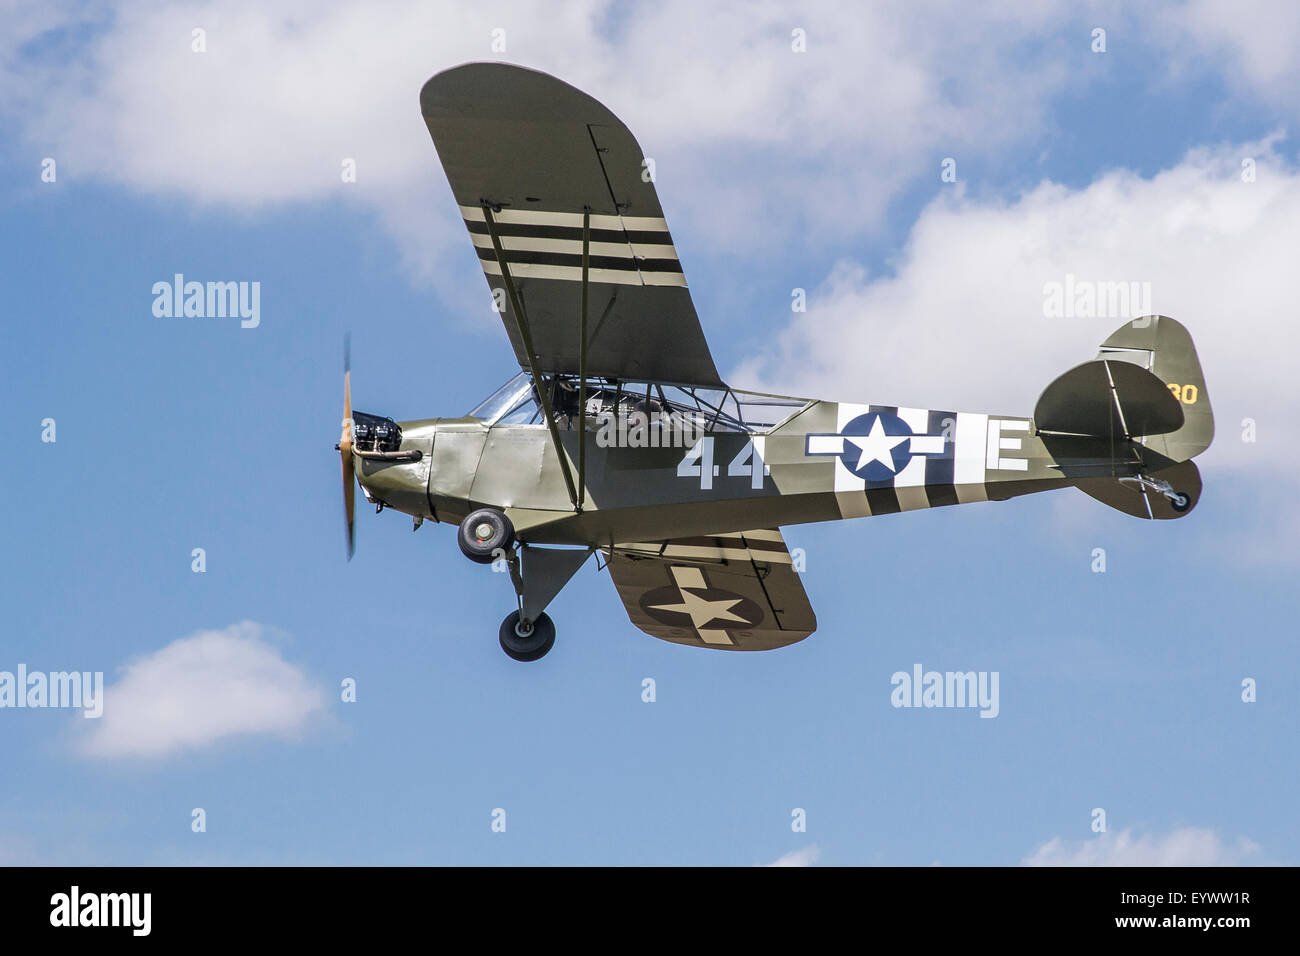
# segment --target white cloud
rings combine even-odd
[[[417,107],[418,89],[436,71],[470,60],[503,59],[546,70],[598,96],[628,123],[657,162],[658,184],[675,227],[736,252],[777,252],[788,243],[827,244],[880,229],[889,200],[920,180],[937,181],[940,158],[986,156],[1042,137],[1053,97],[1110,75],[1106,57],[1070,58],[1089,44],[1089,30],[1066,0],[1027,5],[1003,0],[960,8],[941,1],[861,5],[677,0],[628,6],[609,0],[479,5],[450,2],[389,2],[364,5],[316,0],[173,2],[148,5],[35,3],[14,5],[0,41],[0,112],[9,114],[18,143],[58,159],[63,183],[92,178],[160,195],[250,212],[289,202],[331,199],[374,211],[411,270],[424,279],[441,279],[443,250],[465,240]],[[1198,2],[1144,6],[1139,13],[1114,3],[1093,3],[1088,17],[1113,25],[1116,43],[1138,44],[1221,74],[1243,97],[1300,100],[1292,91],[1300,17],[1289,3],[1240,7]],[[357,159],[358,182],[344,186],[339,175],[343,157]],[[791,31],[806,30],[807,53],[791,52]],[[506,52],[494,53],[489,43],[494,29],[505,30]],[[191,51],[191,32],[206,30],[206,53]]]
[[[289,662],[264,638],[262,625],[246,621],[223,630],[202,632],[176,641],[125,666],[120,680],[104,689],[104,715],[97,720],[76,722],[86,735],[81,744],[83,753],[96,758],[157,757],[203,748],[234,736],[264,734],[292,740],[305,730],[309,720],[324,713],[325,692]]]
[[[1217,0],[1190,0],[1185,3],[1160,9],[1148,24],[1148,35],[1153,42],[1166,48],[1176,57],[1174,68],[1180,72],[1200,66],[1219,72],[1230,85],[1252,95],[1260,95],[1294,109],[1300,106],[1300,7],[1290,0],[1237,0],[1229,5]]]
[[[775,861],[765,865],[771,867],[808,867],[814,865],[820,855],[820,850],[815,844],[810,846],[788,852]]]
[[[1187,827],[1174,830],[1164,836],[1134,835],[1131,829],[1101,835],[1091,840],[1069,843],[1057,837],[1036,848],[1021,863],[1027,866],[1234,866],[1260,864],[1260,847],[1246,838],[1240,838],[1235,842],[1228,842],[1212,829]]]
[[[1101,341],[1131,316],[1096,319],[1044,317],[1044,285],[1072,274],[1081,280],[1150,282],[1153,310],[1174,316],[1188,327],[1197,345],[1218,425],[1216,442],[1200,463],[1244,468],[1293,465],[1300,459],[1300,445],[1287,437],[1300,411],[1300,391],[1293,387],[1294,357],[1300,349],[1300,326],[1290,320],[1296,298],[1294,250],[1300,247],[1300,167],[1276,152],[1272,141],[1194,151],[1176,166],[1147,179],[1125,170],[1109,172],[1084,188],[1072,189],[1046,181],[1010,202],[970,198],[959,189],[941,194],[922,211],[889,275],[871,275],[859,264],[841,261],[809,296],[807,313],[796,315],[768,351],[727,377],[730,382],[794,394],[1006,414],[1029,414],[1040,391],[1061,372],[1094,356]],[[1248,416],[1258,421],[1258,443],[1240,442],[1240,420]],[[1256,158],[1257,182],[1241,181],[1241,157]]]
[[[149,192],[249,211],[288,201],[334,198],[374,208],[417,270],[429,273],[440,242],[464,240],[418,108],[417,91],[430,74],[467,60],[504,59],[549,71],[602,99],[627,122],[656,161],[660,186],[677,222],[702,230],[708,242],[778,248],[795,232],[820,240],[875,227],[890,196],[921,174],[937,177],[940,157],[983,153],[1038,133],[1048,101],[1069,79],[1050,33],[1064,0],[1035,5],[985,4],[972,13],[932,4],[842,6],[817,3],[794,11],[779,2],[699,4],[684,0],[626,7],[610,2],[476,6],[459,3],[348,4],[298,1],[270,5],[246,1],[103,7],[22,8],[0,53],[7,77],[0,106],[15,117],[20,138],[59,160],[61,182],[92,177]],[[338,176],[344,156],[358,160],[358,183],[345,187]],[[791,52],[791,30],[807,30],[807,53]],[[489,49],[491,30],[505,29],[506,54]],[[206,53],[191,51],[193,29],[206,30]],[[786,224],[778,233],[764,227],[775,215]]]

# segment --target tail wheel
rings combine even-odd
[[[542,612],[530,625],[523,624],[520,611],[513,611],[502,623],[499,633],[499,643],[507,655],[516,661],[527,662],[535,661],[544,656],[554,646],[555,636],[555,627],[548,615]]]
[[[1175,512],[1182,513],[1186,512],[1190,508],[1191,502],[1190,497],[1184,493],[1178,493],[1168,499],[1171,507]]]
[[[459,546],[466,557],[477,563],[488,564],[512,547],[515,541],[515,534],[513,526],[505,514],[495,509],[480,509],[468,515],[461,523],[458,535]]]

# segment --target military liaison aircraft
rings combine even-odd
[[[538,660],[553,646],[556,629],[544,609],[591,555],[607,567],[633,624],[654,637],[681,644],[729,650],[765,650],[798,642],[816,630],[816,619],[779,526],[1015,497],[1070,485],[1136,518],[1171,519],[1191,511],[1202,489],[1194,458],[1213,440],[1213,416],[1197,354],[1186,328],[1166,316],[1145,316],[1125,324],[1101,344],[1098,356],[1062,374],[1042,392],[1031,417],[832,402],[738,391],[722,381],[711,356],[641,150],[627,127],[595,99],[547,74],[500,63],[472,63],[438,73],[421,89],[421,110],[522,371],[466,416],[402,421],[352,411],[347,363],[341,451],[349,556],[354,552],[354,477],[375,507],[457,525],[460,549],[470,560],[508,569],[518,603],[499,628],[499,644],[516,661]]]

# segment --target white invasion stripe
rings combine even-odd
[[[729,547],[670,545],[660,557],[659,550],[661,546],[651,543],[617,544],[616,550],[622,552],[635,551],[667,561],[678,560],[725,560],[746,561],[752,559],[759,562],[792,563],[792,558],[788,552],[780,552]]]
[[[661,217],[648,217],[618,216],[619,221],[624,229],[630,231],[668,231],[666,220]]]
[[[504,208],[499,212],[493,212],[493,221],[504,224],[544,225],[582,228],[584,219],[583,213],[550,212],[539,210],[515,209]],[[590,227],[598,229],[668,232],[667,222],[660,217],[612,216],[599,214],[590,216]],[[459,206],[464,220],[475,222],[487,222],[481,206]]]
[[[671,566],[670,571],[679,589],[685,588],[696,589],[706,589],[707,585],[702,572],[699,568],[687,566]]]
[[[930,507],[928,495],[923,484],[921,486],[901,487],[896,487],[896,495],[901,510],[905,511],[922,509]]]
[[[677,272],[644,272],[640,274],[644,286],[674,287],[688,287],[684,274]]]
[[[694,557],[703,558],[724,558],[728,560],[751,560],[762,562],[783,563],[788,564],[793,562],[789,553],[764,550],[750,550],[743,548],[721,548],[702,546],[670,546],[665,556],[680,558]]]
[[[863,488],[863,483],[859,481],[860,486],[856,491],[836,492],[836,498],[842,518],[852,518],[869,516],[871,512]]]
[[[669,244],[634,242],[628,244],[635,256],[648,259],[665,258],[678,259],[674,246]],[[666,233],[664,238],[669,238]]]
[[[954,431],[954,484],[958,486],[967,485],[982,485],[985,477],[988,415],[964,413],[957,413]],[[958,491],[960,501],[961,490],[959,486]],[[971,500],[986,500],[982,497]]]
[[[959,484],[955,486],[956,495],[959,503],[969,503],[988,500],[986,486],[982,483],[976,484]]]
[[[862,415],[868,413],[870,409],[869,405],[854,403],[840,403],[837,408],[837,431],[842,432],[844,428],[849,422]]]
[[[738,533],[743,535],[746,539],[761,541],[779,542],[784,544],[784,539],[782,533],[779,529],[757,529],[743,531]]]
[[[834,489],[837,493],[844,492],[855,492],[860,494],[866,490],[866,480],[856,475],[847,468],[841,458],[837,457],[834,460],[835,476]]]
[[[906,465],[895,475],[893,483],[896,489],[921,487],[925,485],[925,470],[926,458],[919,454],[926,443],[924,436],[928,426],[928,410],[899,407],[897,416],[907,424],[914,436],[909,443],[910,458]],[[923,493],[921,497],[925,502],[924,506],[928,506],[928,501]],[[900,507],[904,505],[901,493],[899,497]],[[903,510],[910,510],[904,506]]]
[[[576,267],[521,263],[508,263],[513,276],[524,278],[554,279],[581,282],[583,271],[580,266]],[[589,281],[639,286],[652,284],[661,285],[686,285],[684,277],[679,273],[666,274],[676,278],[677,282],[643,283],[641,274],[632,270],[593,269],[589,269]],[[501,275],[500,264],[494,260],[480,260],[484,272],[490,275]]]
[[[530,237],[500,236],[501,246],[508,251],[524,251],[545,252],[581,256],[583,251],[582,240],[573,240]],[[610,256],[633,260],[634,254],[632,247],[625,243],[592,242],[589,247],[591,256]],[[643,245],[637,247],[635,255],[647,258],[677,260],[673,245]],[[490,236],[471,232],[471,240],[477,248],[494,249]]]
[[[906,423],[915,435],[919,436],[926,435],[928,428],[928,410],[922,409],[898,407],[897,416]]]
[[[704,643],[714,645],[733,645],[734,643],[725,630],[717,629],[705,629],[701,628],[696,630]]]

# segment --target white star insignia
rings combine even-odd
[[[891,472],[895,471],[891,450],[911,437],[906,435],[889,435],[885,433],[881,419],[877,417],[874,421],[868,436],[856,436],[846,437],[845,441],[860,450],[860,457],[854,470],[859,473],[870,463],[879,462],[887,467]]]
[[[672,605],[655,605],[654,609],[688,614],[691,618],[693,627],[699,629],[713,620],[724,620],[748,624],[748,620],[730,611],[743,598],[727,599],[711,601],[681,588],[679,592],[683,603]]]

